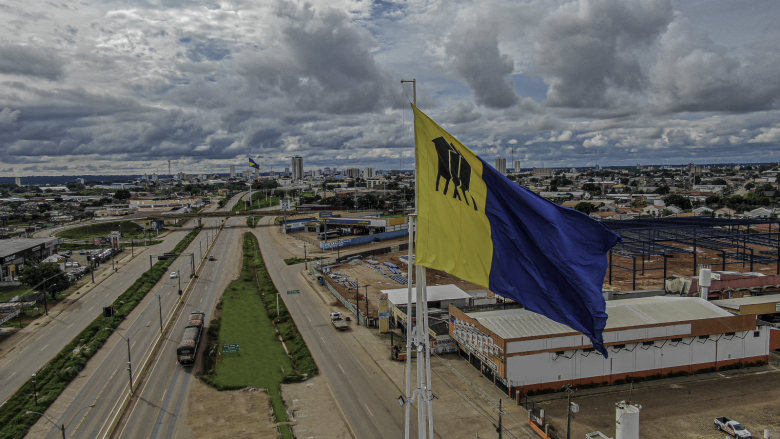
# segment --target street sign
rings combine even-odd
[[[282,210],[289,210],[290,208],[290,200],[281,200],[280,202],[280,206]]]
[[[387,312],[380,312],[379,314],[379,318],[382,319],[389,319],[389,313]]]
[[[234,344],[223,344],[222,347],[222,352],[223,354],[234,353],[239,353],[240,348],[238,343]]]
[[[176,253],[164,253],[164,256],[171,258],[173,257],[177,257],[179,255]]]
[[[289,290],[288,289],[287,294],[299,294],[300,292],[300,290]]]

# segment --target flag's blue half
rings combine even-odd
[[[260,168],[260,167],[252,158],[248,158],[249,162],[249,167],[251,168],[255,168],[259,170]]]
[[[606,304],[601,290],[608,265],[607,252],[622,239],[599,222],[578,211],[558,206],[511,181],[483,161],[483,178],[488,188],[485,210],[491,225],[491,233],[494,248],[488,287],[493,291],[522,303],[524,307],[581,332],[590,338],[594,347],[606,357],[602,333],[607,323]]]

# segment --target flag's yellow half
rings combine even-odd
[[[491,226],[485,211],[487,187],[482,177],[483,163],[473,152],[413,105],[415,123],[418,203],[417,241],[416,264],[441,270],[479,285],[488,287],[493,255],[493,244],[491,236]]]

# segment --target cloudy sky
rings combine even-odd
[[[550,167],[780,161],[780,6],[776,0],[574,0],[441,1],[263,0],[0,0],[0,176],[51,175],[166,172],[169,159],[174,172],[227,172],[231,163],[243,170],[250,155],[266,170],[289,166],[291,155],[303,155],[306,168],[371,166],[385,170],[412,167],[411,85],[402,86],[399,80],[417,78],[418,106],[489,162],[500,156],[522,160],[524,167],[544,165]]]

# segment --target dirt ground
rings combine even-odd
[[[643,266],[643,261],[641,257],[636,257],[636,266],[638,270],[636,274],[636,289],[659,289],[664,287],[663,256],[653,255],[644,260],[644,274],[641,270]],[[670,255],[667,259],[667,277],[678,275],[689,277],[698,275],[698,269],[694,275],[694,259],[692,253]],[[632,271],[612,266],[612,284],[609,286],[609,270],[604,283],[605,288],[621,291],[632,291]],[[708,249],[697,248],[696,265],[707,264],[714,270],[720,271],[724,269],[722,265],[723,260],[721,252]],[[725,271],[749,272],[751,269],[749,260],[744,263],[735,259],[726,259]],[[765,257],[776,257],[777,248],[752,245],[747,246],[754,249],[754,258]],[[761,264],[755,262],[752,271],[772,275],[777,274],[777,263]],[[613,254],[613,263],[630,268],[634,265],[632,259]],[[693,247],[671,242],[663,242],[663,244],[691,251]],[[776,256],[771,256],[759,253],[763,251],[772,251]],[[734,252],[734,249],[727,249],[727,253]],[[748,250],[748,258],[750,254]]]
[[[192,385],[188,397],[188,422],[194,439],[242,438],[253,439],[274,439],[278,437],[275,425],[271,423],[272,411],[269,397],[264,390],[256,390],[218,391],[197,380],[192,380]]]
[[[293,431],[296,437],[301,439],[316,438],[328,438],[339,439],[354,438],[345,422],[336,419],[342,419],[337,410],[336,404],[323,404],[323,397],[332,398],[327,380],[323,376],[318,376],[301,383],[289,384],[282,384],[282,393],[292,425]]]
[[[573,394],[572,399],[581,408],[572,421],[572,438],[582,438],[589,432],[600,431],[608,437],[615,437],[615,404],[630,398],[631,402],[642,406],[640,414],[640,438],[680,438],[722,439],[726,433],[716,431],[713,422],[715,417],[723,416],[740,421],[756,437],[763,437],[764,429],[769,429],[773,438],[780,438],[780,406],[776,403],[780,398],[780,387],[778,383],[780,364],[777,355],[772,354],[770,364],[762,367],[705,374],[637,383],[629,396],[629,385],[615,386],[608,388],[584,390]],[[553,424],[560,437],[565,437],[566,419],[566,394],[560,393],[531,398],[537,401],[545,411],[547,420]]]

